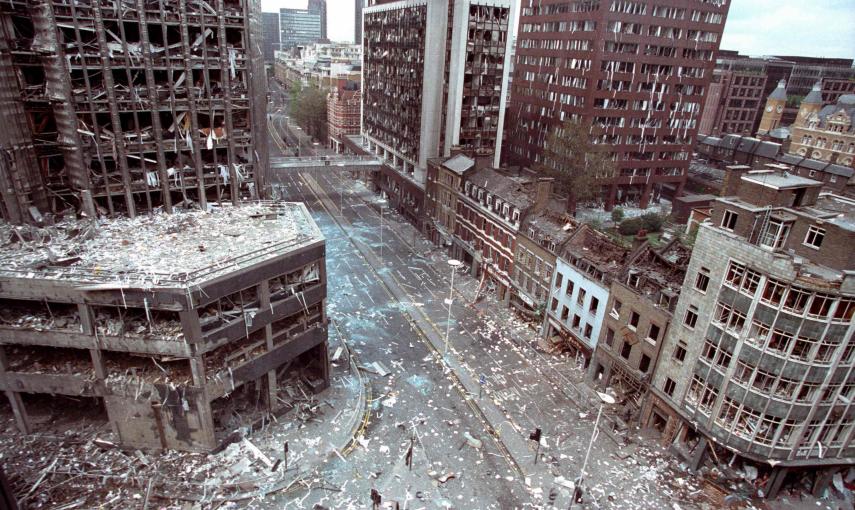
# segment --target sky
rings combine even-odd
[[[855,58],[855,0],[732,0],[721,45],[722,49],[737,50],[744,54],[755,55],[793,55],[822,57]],[[333,41],[352,41],[354,28],[354,0],[328,0],[328,35]],[[262,0],[263,11],[274,12],[282,7],[305,8],[308,0]]]

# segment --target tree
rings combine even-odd
[[[615,207],[611,212],[611,217],[614,223],[620,223],[624,218],[624,213],[623,209],[619,207]]]
[[[577,203],[592,199],[597,195],[602,181],[615,175],[615,166],[608,153],[591,141],[601,135],[601,130],[580,122],[569,120],[550,133],[544,148],[544,162],[537,170],[555,178],[558,189],[567,194],[568,198],[567,210],[575,215]]]
[[[325,92],[314,86],[304,87],[296,87],[292,88],[292,92],[291,105],[290,109],[292,118],[311,136],[318,140],[325,140],[327,131],[327,96]]]

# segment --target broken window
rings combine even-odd
[[[730,285],[733,287],[738,289],[741,283],[742,279],[746,269],[746,266],[733,261],[731,261],[728,268],[725,279],[725,283]]]
[[[841,339],[832,337],[828,334],[818,345],[815,357],[815,362],[824,364],[829,363],[833,358],[836,348],[840,345]]]
[[[757,289],[759,285],[761,277],[761,274],[748,268],[745,272],[745,275],[740,288],[741,291],[751,296],[753,296]]]
[[[751,386],[756,390],[763,393],[769,393],[774,385],[776,377],[775,375],[766,371],[758,369],[755,375]]]
[[[642,354],[639,365],[639,370],[642,372],[647,373],[649,369],[651,360],[649,356],[645,354]]]
[[[674,350],[673,359],[681,363],[685,360],[686,354],[687,354],[686,345],[682,340],[680,340]]]
[[[693,305],[689,305],[685,314],[684,319],[684,325],[690,329],[694,329],[696,325],[698,317],[698,311],[697,307]]]
[[[616,318],[619,318],[620,312],[622,307],[622,303],[619,300],[615,299],[613,301],[613,306],[611,311],[611,315]]]
[[[808,312],[809,316],[817,318],[824,318],[828,316],[831,306],[834,301],[834,297],[830,295],[817,293],[814,296],[811,302],[810,307]]]
[[[769,304],[777,307],[781,302],[784,293],[787,287],[785,283],[770,278],[767,281],[762,294],[761,300]]]
[[[649,329],[648,334],[646,340],[651,343],[655,345],[659,338],[660,332],[660,328],[658,325],[651,323]]]
[[[796,314],[802,314],[804,311],[809,299],[810,299],[811,293],[805,290],[795,287],[791,287],[787,293],[787,297],[784,301],[784,309]]]
[[[702,267],[697,274],[695,282],[695,288],[703,293],[707,290],[710,279],[709,274],[709,269]]]
[[[676,382],[669,378],[666,378],[665,381],[663,389],[664,389],[664,393],[668,395],[669,396],[673,396],[673,394],[676,388]]]
[[[707,385],[705,381],[696,375],[693,378],[686,396],[686,404],[697,409],[697,410],[706,415],[710,414],[718,394],[716,389]]]
[[[732,231],[734,230],[738,219],[738,214],[730,210],[725,210],[722,219],[721,223],[721,227],[727,230]]]
[[[608,347],[613,347],[615,333],[613,329],[607,326],[606,331],[606,335],[605,342]]]
[[[621,351],[621,356],[625,359],[629,359],[632,348],[632,345],[626,342],[624,342]]]
[[[799,336],[795,341],[790,355],[791,357],[802,361],[808,361],[812,349],[818,340],[802,336]]]
[[[834,321],[839,322],[848,322],[852,320],[855,309],[855,299],[849,298],[842,298],[838,303],[834,315]]]
[[[636,330],[639,324],[640,320],[640,315],[636,311],[632,310],[630,315],[630,319],[628,324],[631,329]]]
[[[746,385],[749,383],[754,372],[754,367],[749,364],[743,360],[739,359],[737,363],[733,376],[734,381],[740,384]]]
[[[796,402],[812,402],[818,389],[820,385],[819,383],[805,381],[802,384],[796,396]]]
[[[769,339],[768,346],[770,350],[776,351],[782,354],[787,354],[788,351],[793,339],[793,335],[778,329],[773,329]]]

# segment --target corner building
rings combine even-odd
[[[662,429],[664,442],[676,444],[696,470],[708,449],[719,449],[718,459],[735,454],[744,462],[756,464],[765,483],[758,486],[771,498],[789,482],[807,474],[814,480],[814,494],[820,494],[836,471],[853,463],[855,426],[855,321],[855,280],[852,273],[855,201],[820,191],[822,183],[776,170],[758,170],[742,174],[736,194],[718,199],[709,220],[700,226],[671,326],[665,338],[641,424]]]
[[[594,142],[608,145],[617,162],[617,176],[604,186],[601,198],[609,209],[616,203],[632,201],[644,207],[667,187],[678,194],[682,191],[707,89],[711,78],[729,4],[726,0],[659,0],[655,1],[605,0],[545,0],[522,7],[508,123],[510,127],[506,157],[512,163],[535,166],[544,162],[543,147],[551,131],[570,119],[602,128],[602,133]]]

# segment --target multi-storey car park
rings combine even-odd
[[[266,84],[261,53],[261,15],[257,0],[213,0],[206,2],[151,0],[48,0],[34,1],[12,0],[0,3],[0,108],[5,122],[0,127],[0,144],[6,156],[0,158],[3,216],[14,223],[28,219],[31,205],[43,212],[78,208],[94,216],[98,211],[133,216],[138,212],[193,201],[205,208],[208,201],[233,201],[264,193],[268,151],[265,133]]]
[[[267,412],[280,411],[282,378],[299,377],[303,384],[318,392],[330,385],[327,347],[325,241],[302,203],[262,202],[238,206],[212,206],[211,212],[189,211],[105,220],[67,220],[45,227],[0,225],[0,387],[9,400],[18,426],[25,434],[37,428],[26,412],[31,403],[55,402],[58,396],[73,396],[87,414],[108,420],[122,446],[207,451],[217,447],[234,428],[234,415],[251,420]]]

